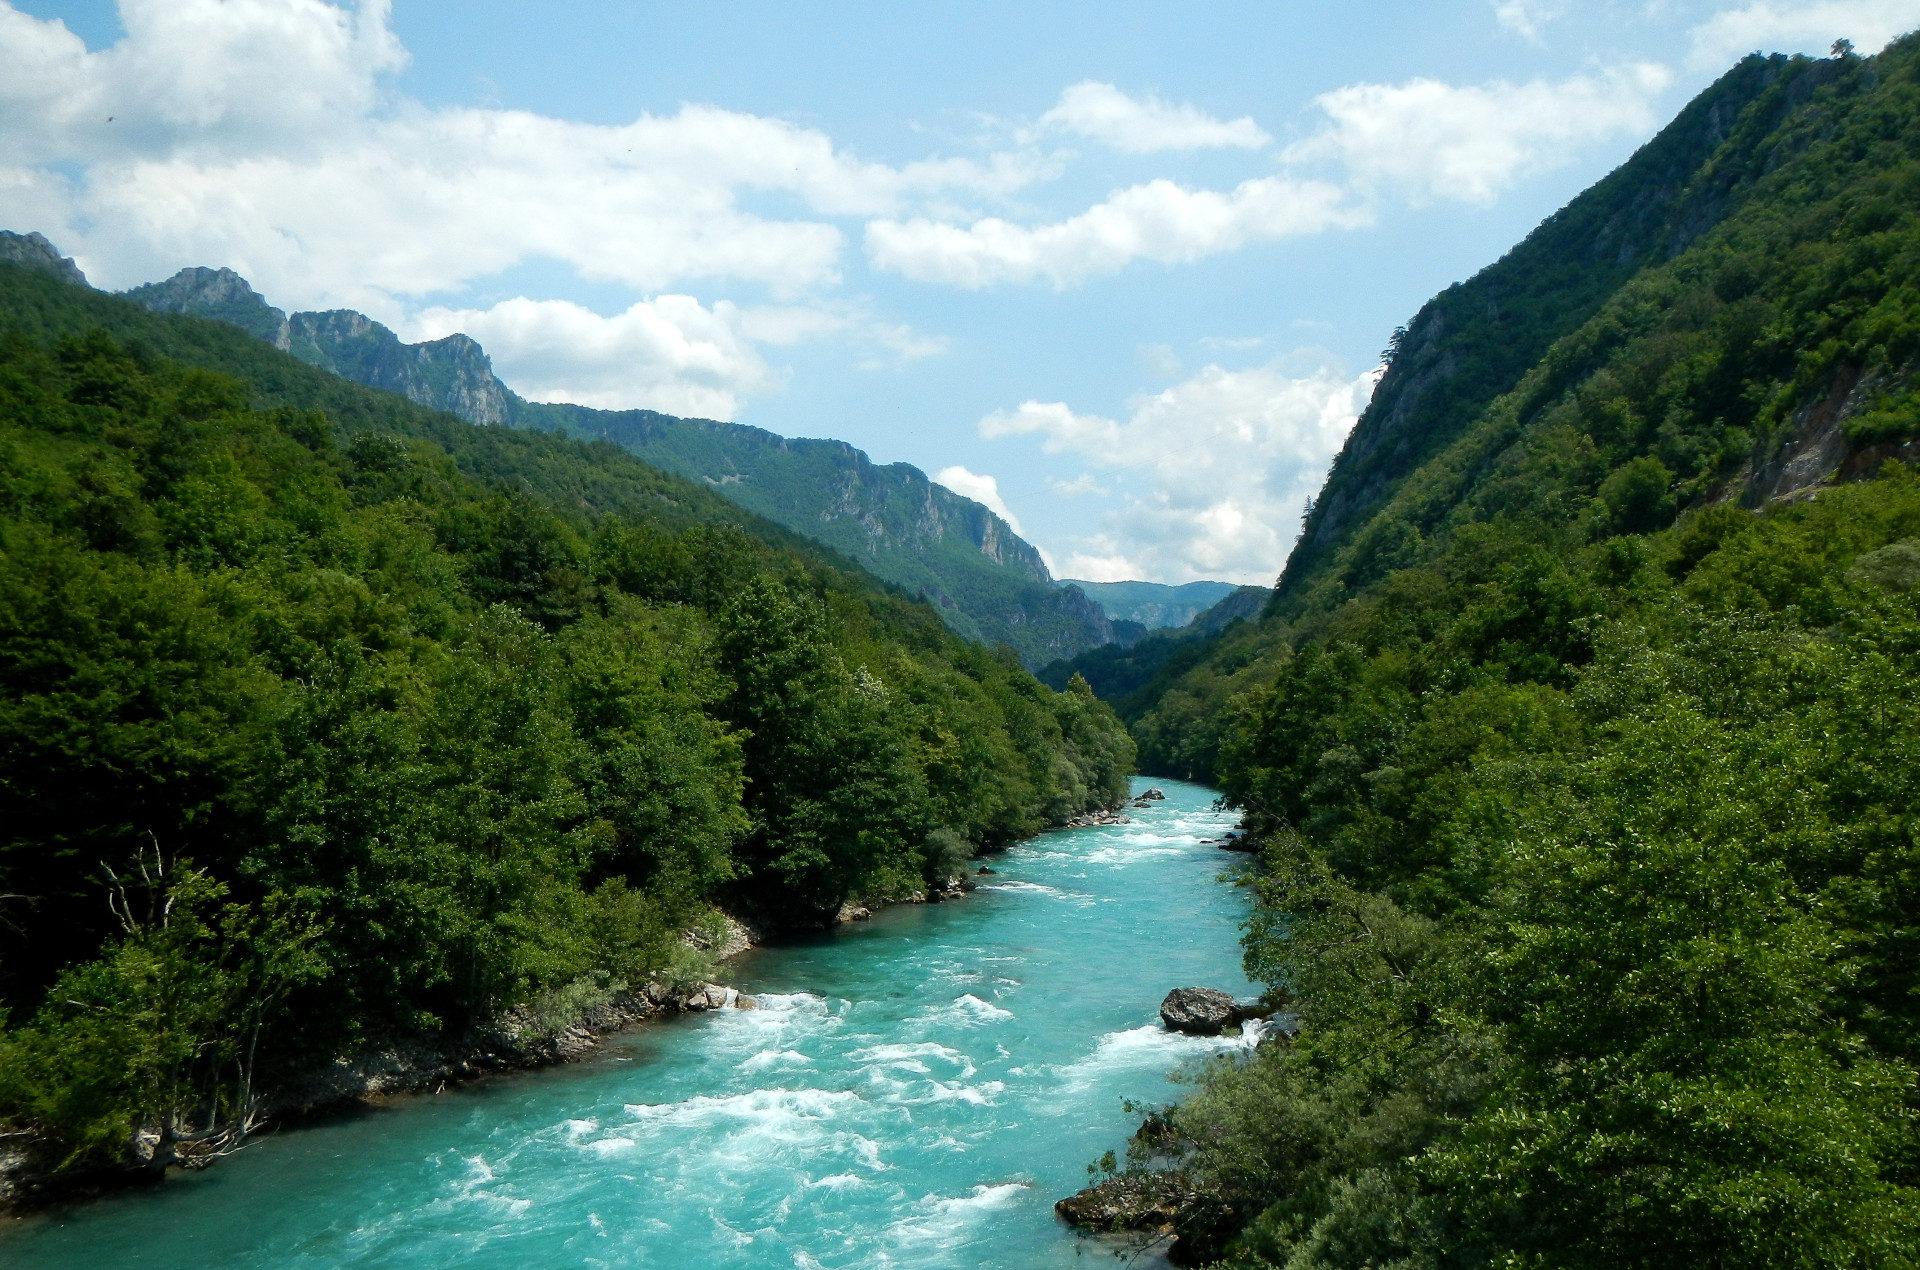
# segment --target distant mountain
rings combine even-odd
[[[1215,583],[1188,584],[1228,589],[1225,595],[1180,628],[1148,631],[1138,623],[1115,619],[1115,642],[1051,663],[1035,673],[1040,680],[1061,691],[1076,673],[1085,678],[1097,696],[1113,705],[1124,721],[1130,721],[1157,699],[1157,691],[1166,680],[1185,671],[1215,646],[1211,639],[1239,621],[1258,621],[1273,595],[1269,588]],[[1108,585],[1148,587],[1156,584],[1125,583]]]
[[[62,257],[50,241],[37,232],[22,234],[0,230],[0,261],[5,261],[48,273],[69,283],[84,286],[89,285],[83,273],[71,258]]]
[[[601,411],[583,407],[520,402],[516,397],[515,422],[613,442],[670,472],[700,480],[754,512],[842,551],[880,577],[931,599],[955,631],[982,642],[1011,644],[1032,667],[1114,641],[1113,626],[1099,605],[1074,586],[1057,586],[1036,549],[984,506],[933,482],[909,464],[874,465],[863,452],[841,441],[784,438],[753,426],[668,416],[651,411]]]
[[[856,559],[873,574],[934,602],[953,630],[979,643],[1011,645],[1030,667],[1115,641],[1115,629],[1102,607],[1072,585],[1057,585],[1036,550],[986,507],[932,482],[919,469],[903,463],[881,466],[844,441],[788,439],[755,427],[637,410],[615,411],[525,401],[498,379],[482,346],[463,334],[410,345],[379,323],[351,310],[284,313],[230,269],[188,268],[165,281],[133,289],[125,295],[153,311],[198,315],[231,323],[315,366],[476,423],[538,428],[611,441],[665,470],[703,482],[740,505]],[[43,237],[12,235],[23,247],[0,247],[32,254],[39,268],[61,260]]]
[[[1147,631],[1184,627],[1201,613],[1237,589],[1233,583],[1202,581],[1173,585],[1136,581],[1100,583],[1068,579],[1060,585],[1077,587],[1100,605],[1109,618],[1140,623]]]

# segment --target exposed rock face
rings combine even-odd
[[[152,311],[200,316],[226,322],[246,331],[286,352],[291,346],[288,316],[252,289],[245,279],[230,269],[185,268],[166,281],[138,287],[123,294]]]
[[[493,373],[489,359],[479,344],[461,333],[418,344],[406,344],[383,325],[351,310],[294,313],[290,319],[290,350],[295,356],[347,378],[405,396],[420,404],[453,413],[473,423],[495,425],[511,422],[514,398]]]
[[[1240,1219],[1217,1201],[1196,1189],[1189,1178],[1177,1171],[1131,1172],[1107,1179],[1055,1204],[1055,1214],[1070,1225],[1098,1233],[1130,1233],[1146,1248],[1164,1247],[1167,1261],[1176,1266],[1196,1266],[1218,1261],[1226,1252],[1227,1242],[1240,1226]]]
[[[517,399],[493,373],[489,359],[479,344],[461,333],[418,344],[405,344],[389,328],[353,310],[285,313],[270,304],[232,269],[186,268],[166,281],[132,289],[126,297],[154,311],[187,314],[228,322],[306,361],[347,378],[408,397],[416,403],[452,413],[473,423],[496,425],[511,422]]]
[[[23,235],[9,231],[0,231],[0,260],[48,273],[72,285],[89,286],[85,275],[71,258],[63,257],[48,239],[35,231]]]
[[[1218,990],[1200,987],[1174,989],[1164,998],[1160,1008],[1160,1016],[1165,1026],[1171,1030],[1193,1035],[1216,1035],[1239,1021],[1242,1016],[1238,1005],[1232,996]]]
[[[682,1000],[680,1005],[683,1010],[690,1012],[700,1012],[725,1008],[730,1005],[737,993],[732,989],[716,984],[709,983],[701,986]]]
[[[1171,1230],[1180,1206],[1180,1198],[1175,1187],[1167,1185],[1165,1179],[1156,1175],[1126,1176],[1111,1178],[1055,1203],[1055,1212],[1060,1218],[1074,1226],[1098,1231]]]

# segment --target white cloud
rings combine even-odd
[[[1085,80],[1063,90],[1057,104],[1038,120],[1039,131],[1065,132],[1087,137],[1120,151],[1135,154],[1209,148],[1262,148],[1272,140],[1249,116],[1223,122],[1190,105],[1168,105],[1151,96],[1144,100],[1132,98],[1111,84]]]
[[[730,416],[744,396],[779,386],[755,348],[843,332],[895,362],[936,355],[945,342],[817,298],[837,285],[846,238],[835,218],[898,214],[943,194],[999,197],[1047,173],[1049,162],[1027,152],[887,165],[852,157],[819,130],[699,104],[617,125],[584,124],[516,110],[432,108],[396,95],[388,80],[409,58],[390,27],[390,0],[120,0],[124,39],[95,52],[58,21],[37,19],[0,0],[0,226],[46,231],[100,286],[129,287],[195,264],[232,266],[285,308],[355,307],[397,328],[443,333],[460,325],[488,345],[509,382],[529,396]],[[527,263],[558,263],[589,282],[623,284],[645,300],[611,318],[571,305],[522,298],[482,310],[416,312],[422,303]],[[781,302],[737,310],[667,293],[706,278],[756,283]]]
[[[1749,52],[1796,52],[1825,56],[1834,40],[1849,38],[1862,54],[1875,53],[1896,37],[1920,27],[1920,0],[1830,0],[1812,3],[1780,3],[1761,0],[1743,7],[1721,11],[1691,30],[1691,62],[1701,69],[1723,68]]]
[[[1023,533],[1018,519],[1001,497],[996,478],[990,475],[976,474],[959,464],[941,469],[932,477],[935,482],[955,492],[982,504],[1006,521],[1016,534]]]
[[[973,289],[1044,280],[1061,289],[1141,260],[1183,264],[1255,243],[1371,224],[1377,200],[1393,194],[1416,206],[1442,198],[1486,205],[1521,177],[1571,161],[1578,146],[1617,135],[1651,132],[1657,121],[1656,101],[1673,80],[1669,69],[1653,63],[1633,63],[1592,76],[1460,87],[1422,78],[1399,84],[1353,84],[1314,99],[1329,126],[1283,151],[1282,161],[1292,168],[1331,163],[1329,180],[1286,173],[1246,180],[1229,192],[1190,189],[1163,178],[1118,190],[1087,211],[1053,223],[1027,226],[989,215],[965,224],[933,217],[877,218],[867,224],[866,247],[871,264],[918,281]]]
[[[1228,194],[1186,188],[1164,179],[1122,189],[1087,211],[1058,223],[1028,228],[991,216],[963,227],[923,218],[870,221],[865,244],[873,264],[919,281],[976,289],[1001,283],[1046,279],[1061,287],[1119,269],[1137,259],[1182,264],[1258,242],[1365,224],[1370,215],[1348,202],[1345,192],[1333,184],[1272,176],[1245,181]]]
[[[1532,41],[1539,41],[1547,23],[1560,16],[1564,8],[1564,0],[1492,0],[1495,17],[1500,26]]]
[[[773,390],[779,382],[744,334],[740,312],[725,301],[708,310],[690,296],[666,295],[636,304],[614,317],[603,317],[570,301],[511,299],[484,310],[429,309],[412,324],[419,338],[436,338],[461,331],[480,341],[492,357],[497,373],[523,395],[534,401],[562,401],[609,409],[645,407],[679,415],[731,419],[742,396]]]
[[[947,337],[922,335],[904,324],[874,323],[868,329],[868,337],[882,348],[893,354],[898,363],[905,363],[943,354],[949,350],[950,342]]]
[[[1353,379],[1326,365],[1299,376],[1277,362],[1237,372],[1212,365],[1165,391],[1133,399],[1126,421],[1075,412],[1066,403],[1030,401],[980,421],[984,438],[1039,435],[1046,453],[1069,452],[1126,475],[1130,484],[1147,486],[1106,517],[1104,532],[1085,540],[1067,562],[1068,576],[1098,580],[1151,579],[1176,582],[1203,578],[1270,585],[1295,537],[1304,500],[1319,484],[1377,381],[1377,370]]]
[[[1416,205],[1442,197],[1486,205],[1518,177],[1570,161],[1575,146],[1622,133],[1649,133],[1657,121],[1655,101],[1673,80],[1669,69],[1655,64],[1635,62],[1595,77],[1458,87],[1423,78],[1396,85],[1356,84],[1321,95],[1315,102],[1332,120],[1332,128],[1287,148],[1286,158],[1295,163],[1335,159],[1358,189],[1371,193],[1395,190]]]
[[[1090,494],[1105,496],[1109,491],[1098,484],[1091,473],[1083,473],[1072,480],[1065,481],[1049,477],[1046,485],[1053,494],[1061,496],[1074,497]]]
[[[379,76],[403,67],[409,58],[388,26],[389,0],[365,0],[352,10],[314,0],[120,0],[118,8],[127,37],[110,49],[93,53],[59,21],[42,21],[0,4],[0,162],[99,160],[153,152],[154,148],[205,145],[284,147],[336,129],[339,119],[359,116],[377,104]]]
[[[996,196],[1021,187],[1047,169],[1032,155],[930,160],[897,166],[862,161],[837,148],[826,134],[778,120],[698,105],[620,125],[589,125],[507,110],[429,108],[385,92],[382,79],[407,61],[388,24],[388,0],[347,7],[314,0],[121,0],[125,40],[94,53],[60,23],[29,17],[0,0],[0,214],[12,220],[24,209],[107,286],[133,285],[193,263],[227,264],[296,307],[349,304],[392,318],[399,298],[450,290],[532,259],[566,262],[585,278],[657,291],[702,278],[743,279],[788,294],[835,283],[844,236],[826,217],[890,215],[945,190]],[[786,195],[796,212],[785,217],[744,210],[743,194]]]

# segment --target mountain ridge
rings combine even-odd
[[[938,485],[910,463],[875,464],[864,452],[840,440],[785,437],[750,425],[673,416],[645,409],[615,410],[526,400],[498,378],[482,345],[462,333],[408,345],[386,326],[352,310],[287,313],[275,307],[230,268],[189,267],[167,279],[123,293],[152,311],[191,314],[227,322],[313,365],[476,423],[541,429],[612,442],[668,471],[705,483],[744,507],[854,558],[875,575],[931,600],[953,629],[978,643],[1011,645],[1031,667],[1114,641],[1115,631],[1105,611],[1074,587],[1058,587],[1037,550],[987,507]]]

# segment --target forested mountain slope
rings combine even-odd
[[[954,630],[981,643],[1009,643],[1033,666],[1111,641],[1113,633],[1101,609],[1076,592],[1057,588],[1038,552],[989,509],[930,481],[911,464],[874,465],[862,451],[839,441],[783,438],[759,428],[639,410],[616,411],[526,401],[497,379],[481,346],[463,334],[406,345],[384,326],[352,311],[283,313],[229,269],[189,268],[169,280],[134,289],[127,296],[156,311],[195,314],[232,323],[309,363],[475,422],[560,431],[582,438],[610,440],[665,470],[709,485],[743,506],[854,558],[877,576],[931,599]]]
[[[1518,382],[1554,342],[1580,325],[1642,268],[1677,256],[1716,224],[1754,176],[1763,138],[1837,72],[1832,62],[1750,57],[1701,95],[1624,165],[1550,218],[1500,261],[1429,301],[1389,343],[1387,370],[1310,509],[1302,535],[1278,584],[1276,601],[1282,612],[1367,522],[1384,498]],[[1396,543],[1375,542],[1353,562],[1362,582],[1395,564]]]
[[[227,1143],[274,1085],[364,1045],[425,1032],[459,1037],[515,1005],[559,1025],[625,987],[698,973],[678,933],[722,905],[771,925],[816,926],[848,899],[898,897],[953,875],[972,852],[1123,798],[1132,745],[1084,685],[1054,694],[1002,655],[959,639],[933,613],[828,552],[614,446],[463,422],[327,373],[221,322],[157,313],[13,264],[0,264],[0,1128],[13,1158],[25,1141],[45,1168],[124,1163],[157,1169]]]
[[[1920,41],[1910,36],[1874,58],[1749,59],[1680,117],[1683,133],[1719,106],[1718,136],[1674,183],[1641,160],[1680,145],[1670,130],[1599,187],[1615,205],[1669,207],[1623,281],[1580,244],[1540,274],[1544,308],[1562,284],[1578,317],[1452,411],[1402,416],[1432,435],[1398,438],[1377,399],[1320,506],[1343,527],[1298,549],[1276,602],[1161,681],[1134,731],[1151,769],[1212,775],[1263,844],[1247,965],[1301,1021],[1297,1038],[1212,1070],[1135,1165],[1181,1212],[1185,1256],[1257,1267],[1912,1266],[1920,1256],[1920,978],[1920,672],[1920,395]],[[1477,337],[1442,321],[1396,354],[1470,366]]]

